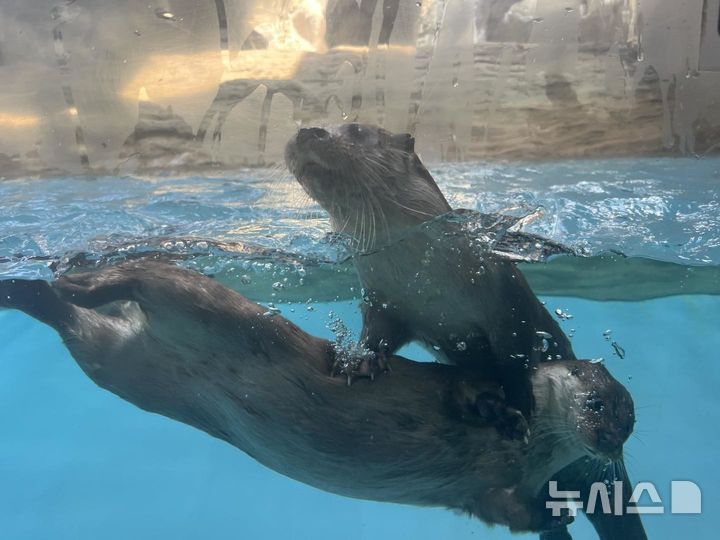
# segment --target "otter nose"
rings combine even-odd
[[[304,144],[310,141],[327,138],[329,134],[325,129],[313,127],[311,128],[304,128],[300,129],[298,133],[296,138],[297,144]]]

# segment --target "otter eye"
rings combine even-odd
[[[353,123],[348,126],[348,132],[351,136],[356,137],[360,136],[362,132],[362,129],[360,125],[356,123]]]
[[[593,397],[586,400],[586,407],[592,411],[599,412],[604,409],[605,403],[601,398]]]
[[[580,375],[580,371],[578,368],[574,368],[570,371],[570,375],[574,376],[578,376]]]

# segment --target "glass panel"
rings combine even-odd
[[[178,0],[161,2],[57,2],[8,0],[0,9],[0,119],[4,127],[0,140],[5,176],[61,170],[95,172],[200,169],[281,162],[282,144],[268,145],[268,138],[285,141],[298,125],[360,120],[415,134],[424,159],[534,158],[648,154],[669,151],[704,153],[714,145],[719,121],[713,88],[717,85],[718,3],[617,0],[427,0],[423,2],[352,0],[217,1]]]
[[[0,10],[0,536],[14,539],[255,538],[477,538],[581,539],[716,538],[717,451],[720,278],[720,0],[1,0]],[[576,521],[550,512],[568,497],[584,504]]]

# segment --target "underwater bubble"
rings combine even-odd
[[[552,335],[550,333],[543,331],[537,331],[535,332],[536,336],[546,339],[552,339]]]
[[[253,281],[252,280],[249,276],[245,274],[240,277],[240,282],[243,284],[249,284]]]
[[[352,333],[342,320],[333,314],[329,326],[335,337],[333,345],[335,352],[335,360],[337,367],[340,367],[343,372],[350,373],[361,364],[362,361],[374,357],[374,353],[365,347],[356,340]]]
[[[467,350],[467,346],[466,342],[462,341],[461,341],[456,344],[456,350],[460,351],[464,351]]]
[[[276,290],[279,290],[284,289],[284,284],[280,282],[275,282],[272,284],[272,288]]]

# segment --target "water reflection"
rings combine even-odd
[[[358,120],[416,134],[419,149],[428,160],[637,154],[664,151],[717,151],[719,118],[711,103],[720,82],[715,72],[699,70],[697,38],[704,20],[696,6],[672,7],[660,1],[614,0],[460,0],[456,1],[352,0],[165,1],[151,5],[135,0],[121,6],[111,2],[59,2],[49,8],[45,2],[9,0],[0,8],[0,151],[4,176],[72,171],[150,171],[200,169],[274,163],[281,159],[282,143],[300,124],[319,124]],[[566,125],[586,135],[569,137]]]

